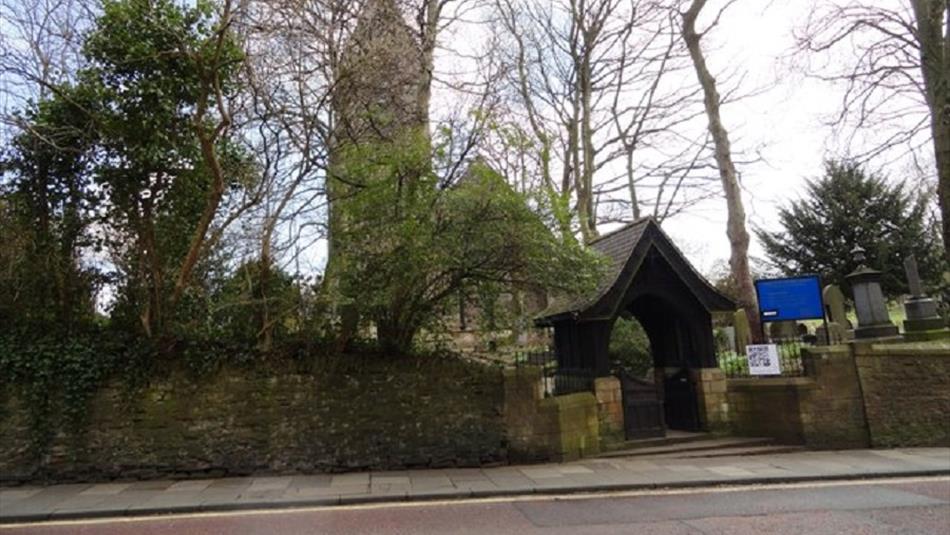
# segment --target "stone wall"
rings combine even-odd
[[[598,400],[592,393],[586,392],[560,396],[544,397],[541,379],[542,373],[540,368],[528,366],[505,371],[505,400],[504,417],[509,439],[509,458],[516,461],[541,460],[552,460],[561,461],[572,460],[600,452],[600,417]]]
[[[861,390],[855,364],[848,345],[803,348],[803,364],[815,386],[805,392],[801,399],[801,416],[804,434],[804,443],[811,448],[822,449],[847,449],[868,447],[869,441]]]
[[[863,392],[872,446],[877,447],[920,446],[950,446],[950,342],[934,342],[924,344],[855,344],[854,353]]]
[[[814,449],[842,449],[867,447],[869,442],[859,381],[849,346],[830,346],[804,349],[803,358],[808,377],[788,377],[732,379],[728,381],[728,393],[733,431],[741,435],[771,437],[783,443],[802,444]]]
[[[727,393],[731,427],[733,433],[744,436],[763,437],[770,437],[787,444],[803,444],[805,439],[802,419],[801,400],[807,391],[816,388],[815,382],[807,378],[744,378],[728,380]]]
[[[502,417],[503,385],[501,370],[454,360],[421,360],[417,362],[386,362],[355,357],[308,374],[226,370],[199,381],[177,372],[132,391],[119,384],[110,384],[91,399],[87,420],[76,427],[54,417],[55,437],[38,449],[34,444],[36,427],[15,392],[6,387],[0,399],[0,473],[5,481],[42,480],[102,480],[114,478],[201,477],[258,473],[317,472],[414,467],[471,466],[507,461],[505,424]]]
[[[907,344],[854,342],[848,345],[808,348],[804,350],[803,361],[809,376],[797,378],[730,379],[727,384],[732,430],[737,434],[773,437],[783,442],[803,444],[816,449],[916,446],[950,446],[950,343]]]
[[[556,415],[551,411],[542,410],[540,402],[544,399],[542,384],[542,371],[540,367],[527,366],[516,368],[506,369],[504,373],[504,421],[508,434],[509,455],[513,459],[524,461],[545,460],[552,455],[551,437],[557,430]]]

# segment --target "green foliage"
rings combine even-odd
[[[621,371],[637,378],[645,378],[653,366],[653,358],[651,352],[650,343],[645,331],[636,319],[619,317],[613,325],[608,350],[608,354],[614,371]]]
[[[263,273],[261,262],[252,261],[243,264],[227,276],[220,288],[215,292],[210,319],[217,337],[242,343],[251,346],[257,342],[264,322],[262,315],[266,309],[269,323],[273,325],[272,334],[278,338],[302,329],[299,319],[294,316],[296,309],[301,303],[301,285],[288,274],[272,266]]]
[[[739,354],[734,351],[726,351],[720,353],[718,356],[719,367],[727,376],[742,377],[749,375],[749,370],[748,359],[745,355]]]
[[[93,114],[101,139],[99,150],[103,153],[95,173],[96,182],[109,198],[109,218],[116,241],[111,245],[118,253],[122,286],[114,315],[129,328],[143,326],[150,332],[162,330],[168,316],[179,322],[188,321],[187,308],[168,311],[171,291],[206,203],[212,175],[198,145],[198,132],[211,126],[196,123],[200,120],[210,121],[214,118],[202,114],[213,107],[212,80],[221,85],[224,99],[236,90],[232,78],[241,59],[240,49],[227,37],[219,50],[210,5],[204,1],[189,9],[168,0],[117,0],[106,3],[95,28],[85,42],[84,52],[91,65],[80,73],[80,85],[96,95]],[[246,159],[223,139],[217,148],[234,186],[239,186]],[[128,247],[130,236],[136,245]]]
[[[392,144],[361,145],[344,156],[338,172],[361,187],[338,207],[345,214],[336,237],[341,295],[345,301],[358,308],[361,314],[375,323],[379,340],[387,348],[401,353],[409,349],[417,331],[433,322],[442,306],[461,294],[476,304],[481,296],[494,296],[514,286],[575,291],[596,285],[599,261],[576,243],[566,243],[555,236],[529,207],[527,199],[510,188],[502,177],[479,162],[472,165],[461,182],[450,188],[438,188],[436,178],[428,169],[429,150],[426,139],[408,138]]]
[[[99,247],[90,229],[99,199],[89,187],[91,182],[84,172],[90,163],[86,153],[94,138],[80,112],[80,94],[74,101],[58,100],[43,102],[24,113],[20,119],[31,126],[15,136],[0,160],[0,253],[0,322],[8,328],[28,329],[38,332],[66,332],[81,328],[93,319],[93,290],[100,277],[98,271],[79,262],[79,252]]]
[[[84,421],[88,400],[119,365],[129,363],[127,359],[121,358],[115,336],[102,336],[100,332],[93,331],[69,336],[49,336],[41,337],[31,334],[9,332],[0,336],[0,394],[15,393],[28,404],[35,437],[39,446],[51,439],[50,433],[59,426],[78,429]],[[51,421],[53,413],[61,415],[63,422]]]
[[[825,282],[847,287],[845,276],[857,267],[850,255],[850,250],[859,245],[867,250],[868,265],[883,272],[883,290],[891,298],[908,290],[901,261],[908,255],[915,254],[925,281],[936,282],[942,270],[943,260],[936,227],[927,217],[928,198],[906,189],[903,183],[892,184],[879,175],[869,174],[854,162],[827,162],[824,177],[808,183],[806,196],[780,209],[779,216],[784,230],[779,232],[756,231],[773,266],[786,275],[813,273],[821,274]]]

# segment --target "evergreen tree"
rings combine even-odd
[[[824,282],[837,284],[847,289],[845,276],[857,267],[849,253],[856,245],[867,249],[867,265],[883,272],[882,286],[886,295],[894,297],[908,291],[902,263],[905,256],[916,255],[924,282],[937,283],[943,266],[937,226],[928,216],[929,196],[908,190],[904,183],[892,183],[880,175],[867,172],[854,162],[830,161],[825,163],[825,174],[820,179],[809,181],[806,196],[778,210],[783,230],[778,232],[756,231],[773,266],[785,275],[812,273],[821,274]]]

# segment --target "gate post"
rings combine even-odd
[[[693,370],[695,387],[697,392],[701,426],[706,430],[712,432],[725,431],[729,425],[727,386],[725,374],[718,368],[702,368]]]
[[[601,442],[607,445],[624,441],[624,417],[621,384],[619,378],[613,376],[597,377],[594,382],[595,395],[597,402]]]

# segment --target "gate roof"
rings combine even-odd
[[[589,246],[606,257],[607,266],[597,289],[584,295],[563,296],[553,299],[549,307],[540,314],[536,321],[540,325],[550,325],[562,320],[573,319],[577,321],[603,320],[615,317],[623,307],[623,300],[635,278],[644,266],[644,261],[650,253],[655,252],[661,256],[685,285],[708,312],[735,310],[735,302],[717,290],[695,269],[653,218],[643,218],[602,236],[591,242]]]

